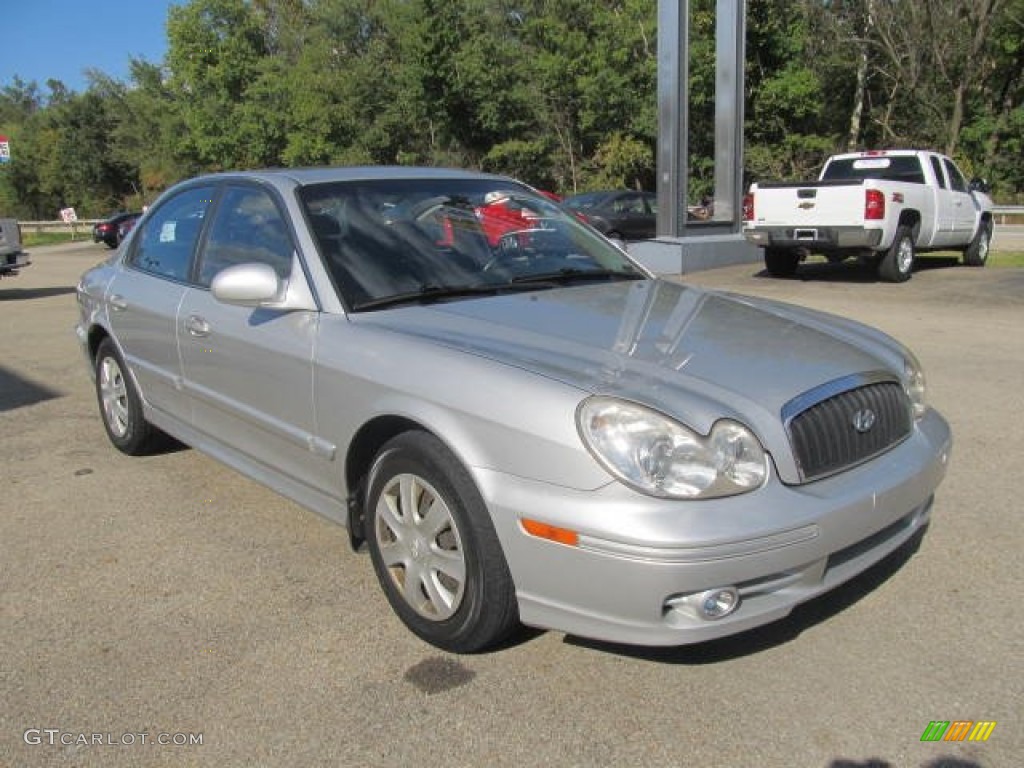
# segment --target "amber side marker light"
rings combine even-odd
[[[552,541],[570,546],[578,546],[578,534],[574,531],[529,519],[523,519],[520,521],[524,530],[529,534],[535,537]]]

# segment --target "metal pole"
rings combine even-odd
[[[658,122],[657,193],[658,201],[657,236],[679,237],[685,229],[688,172],[687,168],[688,82],[688,63],[687,48],[689,17],[689,0],[658,0]]]

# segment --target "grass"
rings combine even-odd
[[[989,257],[988,265],[996,267],[1024,267],[1024,252],[1016,251],[1017,252],[1009,251],[1005,252],[992,252]]]
[[[22,233],[23,246],[26,248],[67,243],[73,241],[78,242],[87,241],[91,242],[91,229],[88,231],[83,230],[76,233],[74,238],[70,232],[41,232],[39,233],[24,231]]]

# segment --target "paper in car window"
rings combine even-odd
[[[175,242],[176,221],[165,221],[160,230],[159,241],[163,243]]]
[[[852,167],[859,170],[866,169],[875,169],[888,168],[891,164],[891,160],[888,158],[866,158],[855,160]]]

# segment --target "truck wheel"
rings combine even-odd
[[[991,222],[982,222],[979,226],[978,230],[974,237],[963,253],[963,262],[966,266],[981,267],[985,265],[989,253],[991,236]]]
[[[438,647],[455,653],[469,653],[485,649],[505,638],[518,624],[518,610],[511,576],[486,506],[468,472],[443,443],[428,433],[415,431],[398,434],[383,447],[371,468],[365,504],[366,539],[377,577],[395,613],[417,636]]]
[[[777,248],[766,248],[764,254],[765,266],[769,273],[776,277],[790,277],[794,275],[797,269],[799,262],[799,255],[794,251]]]
[[[892,244],[879,263],[878,268],[878,274],[881,279],[887,282],[904,282],[910,278],[912,272],[915,256],[915,249],[911,229],[905,226],[901,226],[897,230]]]

